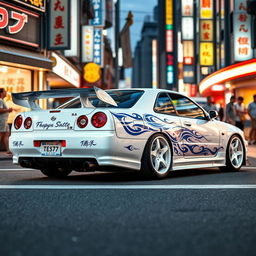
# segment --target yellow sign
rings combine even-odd
[[[201,0],[200,3],[200,18],[203,19],[212,19],[213,17],[213,0]]]
[[[201,41],[200,46],[200,65],[203,66],[212,66],[213,64],[213,43],[202,43]]]
[[[173,23],[173,0],[166,0],[166,25],[172,25]]]
[[[87,82],[91,83],[95,83],[96,82],[100,79],[101,75],[101,70],[100,66],[95,63],[89,63],[84,66],[84,78]]]

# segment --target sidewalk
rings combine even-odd
[[[248,148],[248,164],[246,165],[251,166],[255,166],[256,168],[256,145],[249,145]],[[5,153],[6,152],[0,151],[0,161],[5,160],[9,160],[11,161],[12,159],[13,158]]]

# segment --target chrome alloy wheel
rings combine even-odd
[[[243,145],[240,139],[241,138],[235,137],[231,140],[229,148],[229,155],[230,163],[236,168],[240,168],[243,162],[244,154],[244,150]]]
[[[152,165],[155,171],[160,174],[163,174],[169,171],[170,166],[171,162],[171,151],[170,146],[168,142],[164,137],[160,136],[157,136],[153,141],[151,145],[150,152],[150,157]]]

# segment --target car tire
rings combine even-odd
[[[226,154],[226,166],[222,167],[220,167],[220,170],[224,172],[236,172],[240,170],[244,162],[245,156],[245,150],[244,145],[240,137],[236,135],[233,135],[230,140],[227,147]]]
[[[165,136],[160,134],[155,134],[149,139],[144,150],[143,155],[141,161],[141,171],[144,177],[149,178],[154,178],[161,179],[166,177],[170,172],[172,168],[172,151],[171,146],[169,142]]]
[[[50,168],[44,168],[46,169],[41,169],[41,172],[45,175],[52,178],[64,178],[68,176],[72,171],[72,170],[61,168],[54,168],[48,169]]]

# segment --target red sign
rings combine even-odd
[[[0,1],[0,39],[11,41],[17,43],[21,43],[29,46],[38,47],[40,38],[39,35],[40,22],[38,14],[22,9]]]

